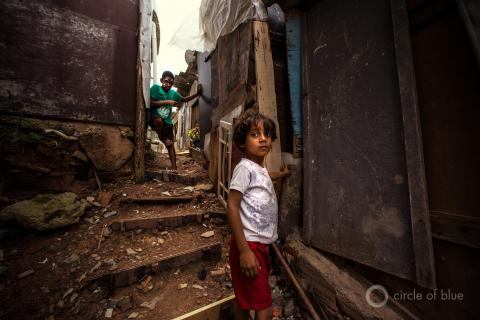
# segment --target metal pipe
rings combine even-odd
[[[319,320],[321,319],[315,310],[310,300],[299,283],[289,266],[285,259],[282,255],[277,245],[273,242],[272,246],[282,265],[289,279],[295,288],[314,320]]]

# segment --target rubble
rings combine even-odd
[[[77,201],[77,197],[75,193],[64,193],[60,194],[47,194],[39,195],[31,199],[18,202],[3,209],[0,213],[0,221],[11,220],[15,220],[20,223],[24,227],[30,229],[35,229],[41,231],[52,229],[78,223],[80,218],[85,213],[86,201],[82,200]]]

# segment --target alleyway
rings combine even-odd
[[[122,319],[133,318],[156,319],[171,319],[219,300],[231,297],[233,293],[229,275],[227,254],[229,234],[223,206],[219,203],[204,169],[187,155],[178,155],[179,176],[158,174],[169,162],[164,154],[147,163],[147,171],[152,179],[140,185],[127,178],[103,185],[105,191],[77,195],[91,202],[79,224],[45,233],[30,233],[12,225],[3,225],[5,237],[2,249],[3,281],[0,287],[0,318],[17,319]],[[288,298],[291,294],[282,294],[276,286],[276,300]],[[289,307],[291,316],[294,310],[292,298]],[[165,181],[176,179],[185,183]],[[273,275],[274,287],[278,280]]]

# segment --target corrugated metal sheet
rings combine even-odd
[[[133,125],[135,121],[135,82],[136,34],[138,15],[138,1],[112,1],[102,0],[72,1],[31,1],[7,0],[0,3],[0,45],[2,52],[0,59],[0,112],[4,113],[65,119]]]

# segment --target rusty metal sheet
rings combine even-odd
[[[417,281],[414,245],[412,233],[410,196],[424,196],[425,188],[421,179],[409,181],[405,148],[404,134],[401,99],[392,28],[392,14],[389,2],[380,0],[368,1],[350,0],[341,2],[331,0],[318,3],[306,14],[306,47],[305,47],[307,99],[304,121],[305,127],[305,161],[304,236],[307,242],[319,248],[412,281]],[[415,83],[412,78],[409,86],[414,87]],[[420,138],[409,135],[412,140]]]
[[[0,3],[0,44],[2,51],[0,58],[0,112],[4,113],[86,121],[133,125],[135,121],[135,78],[136,36],[135,32],[78,13],[49,1],[27,2],[16,0],[7,0]],[[102,2],[82,1],[83,5],[94,6],[98,4],[97,11],[102,9]],[[130,11],[136,20],[138,13]]]

